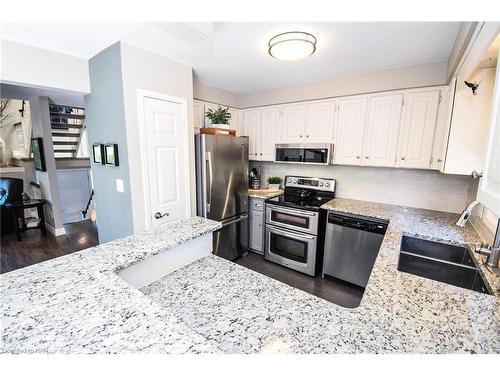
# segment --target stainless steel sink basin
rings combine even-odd
[[[486,294],[491,294],[486,282],[478,270],[476,265],[467,247],[453,245],[407,236],[403,236],[401,244],[398,266],[398,270],[404,272],[453,285]]]

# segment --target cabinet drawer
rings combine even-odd
[[[265,203],[264,204],[264,199],[258,198],[250,198],[250,209],[254,211],[256,211],[263,212]]]

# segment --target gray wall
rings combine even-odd
[[[129,170],[129,156],[127,148],[127,139],[125,123],[125,113],[123,97],[122,73],[120,44],[116,43],[89,60],[89,66],[91,94],[85,96],[86,119],[89,147],[94,143],[117,143],[119,152],[119,167],[113,167],[91,164],[95,193],[95,200],[100,243],[104,243],[118,238],[133,234],[132,209]],[[122,179],[124,183],[124,193],[116,192],[116,179]]]
[[[125,113],[130,171],[130,182],[133,199],[132,204],[134,228],[135,234],[146,230],[145,216],[151,214],[145,212],[143,181],[143,172],[141,156],[140,137],[138,122],[138,97],[137,90],[141,89],[185,99],[188,105],[187,110],[188,122],[189,154],[194,156],[189,160],[190,176],[190,187],[191,213],[195,216],[195,177],[193,119],[193,91],[192,68],[142,49],[121,42],[121,49],[123,86]]]

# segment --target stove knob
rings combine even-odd
[[[319,182],[319,185],[320,187],[324,185],[323,184],[322,182]]]
[[[293,183],[297,183],[297,179],[293,179]]]
[[[290,177],[287,182],[290,183],[292,183],[292,179]]]
[[[330,183],[325,183],[325,186],[328,187],[330,186]]]

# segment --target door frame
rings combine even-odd
[[[149,171],[147,149],[147,137],[145,125],[145,119],[144,98],[150,98],[180,104],[182,107],[184,142],[184,150],[183,155],[185,162],[185,176],[184,180],[186,195],[186,205],[185,209],[186,217],[191,217],[191,192],[190,179],[189,156],[188,101],[184,98],[165,94],[144,89],[137,89],[137,102],[140,148],[140,152],[142,171],[142,185],[144,193],[143,199],[144,201],[144,217],[146,225],[146,230],[152,230],[151,204],[149,182]]]

